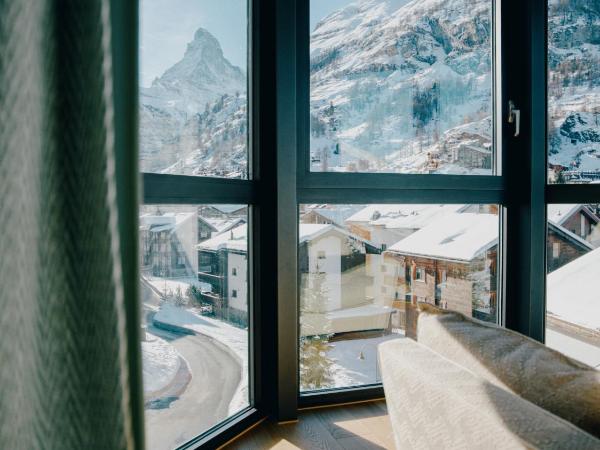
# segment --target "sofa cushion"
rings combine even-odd
[[[397,449],[489,449],[510,450],[526,448],[550,450],[577,449],[600,449],[600,440],[594,437],[570,423],[494,384],[412,340],[406,338],[391,340],[379,345],[379,356],[387,405]]]
[[[491,324],[468,318],[459,313],[443,310],[427,304],[419,304],[419,311],[416,334],[418,342],[495,384],[506,389],[559,416],[600,438],[600,372],[584,364],[578,362],[527,337],[513,331]]]

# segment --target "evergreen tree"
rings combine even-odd
[[[300,306],[301,314],[300,363],[300,380],[302,389],[311,390],[331,387],[333,383],[333,361],[327,354],[335,347],[328,342],[333,334],[331,330],[331,323],[326,317],[325,303],[328,298],[328,290],[325,284],[325,274],[319,273],[308,273],[303,276],[303,293]]]

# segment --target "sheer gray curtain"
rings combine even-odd
[[[127,332],[128,323],[123,285],[122,252],[124,241],[118,215],[119,196],[132,195],[117,187],[115,172],[115,139],[111,44],[111,16],[109,0],[64,1],[54,0],[0,0],[0,449],[106,449],[141,448],[134,400],[138,382],[132,374],[131,333]]]

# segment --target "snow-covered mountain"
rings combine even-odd
[[[554,168],[550,173],[550,181],[592,181],[600,178],[600,1],[571,0],[567,1],[551,0],[549,7],[549,51],[548,55],[549,75],[548,84],[549,116],[549,162]]]
[[[188,44],[184,57],[153,82],[151,88],[140,88],[140,147],[142,171],[153,172],[207,175],[231,177],[245,177],[246,170],[247,100],[246,76],[240,68],[233,65],[224,57],[222,49],[217,39],[201,27],[196,32],[192,41]]]
[[[313,170],[356,170],[405,172],[491,173],[491,165],[491,4],[489,0],[364,0],[353,3],[321,20],[311,35],[311,154]]]
[[[490,174],[492,170],[492,55],[491,0],[358,0],[334,12],[317,23],[311,34],[310,60],[311,76],[311,170]],[[217,40],[201,28],[188,47],[183,59],[168,70],[148,88],[140,90],[142,170],[245,178],[247,163],[247,102],[245,73],[227,61]],[[549,161],[553,167],[582,171],[600,170],[600,2],[584,0],[551,0],[549,7],[549,116]]]

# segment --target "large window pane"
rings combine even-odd
[[[140,255],[144,337],[142,344],[147,447],[156,450],[177,447],[248,406],[248,296],[247,207],[243,205],[201,205],[197,206],[143,205],[140,212]]]
[[[142,0],[140,20],[140,167],[143,172],[149,172],[235,178],[247,178],[248,155],[247,26],[247,0],[222,0],[218,2],[191,0]]]
[[[416,302],[425,302],[491,322],[497,321],[497,257],[499,224],[498,207],[494,205],[300,205],[299,225],[300,317],[300,384],[303,391],[342,387],[380,382],[376,345],[388,339],[404,337],[411,323]]]
[[[600,180],[600,7],[600,1],[549,0],[548,5],[548,176],[549,183],[588,183]]]
[[[570,357],[600,369],[600,247],[600,205],[568,204],[548,205],[547,278],[546,344]]]
[[[425,2],[402,0],[312,0],[310,4],[310,167],[312,171],[337,171],[466,174],[492,174],[494,167],[492,85],[492,0],[429,1]]]

